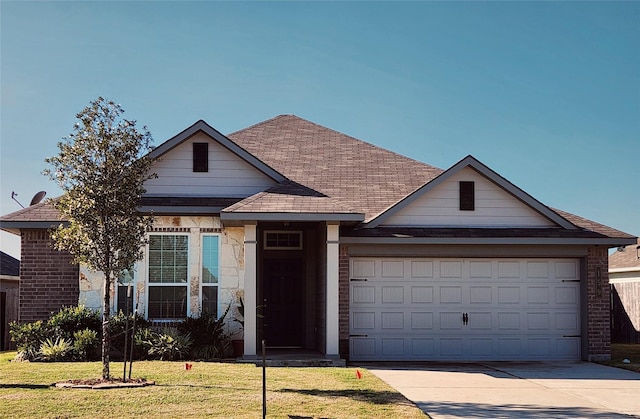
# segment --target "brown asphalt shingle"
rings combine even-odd
[[[403,198],[440,174],[442,170],[381,148],[316,124],[293,115],[282,115],[232,134],[227,137],[256,156],[266,164],[294,181],[339,201],[342,205],[365,213],[365,222],[370,220]]]
[[[629,245],[624,247],[622,251],[618,250],[609,256],[609,269],[632,268],[636,268],[640,271],[640,240],[639,238],[636,244]]]

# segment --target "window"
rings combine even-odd
[[[116,301],[116,313],[121,311],[126,314],[131,314],[133,311],[135,296],[135,288],[134,273],[132,269],[131,269],[124,272],[118,279],[116,286],[117,286]],[[128,297],[128,289],[131,285],[131,293]]]
[[[218,301],[219,267],[219,236],[213,235],[203,235],[202,240],[202,263],[201,272],[202,300],[202,311],[211,314],[218,315]]]
[[[475,200],[474,181],[459,181],[459,209],[462,211],[475,211]]]
[[[264,231],[264,249],[269,250],[302,250],[302,232],[298,231]]]
[[[208,143],[193,143],[193,172],[208,172]]]
[[[148,273],[149,277],[148,298],[148,317],[154,319],[172,319],[183,318],[187,316],[188,274],[188,235],[150,235],[149,242]]]

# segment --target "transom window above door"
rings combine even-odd
[[[264,231],[264,250],[302,250],[302,231]]]

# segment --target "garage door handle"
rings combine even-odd
[[[368,280],[365,278],[351,278],[350,281],[362,281],[366,282]]]
[[[463,321],[463,325],[467,325],[469,320],[469,318],[468,313],[463,313],[462,319]]]
[[[368,335],[364,334],[352,334],[348,336],[352,337],[368,337]]]

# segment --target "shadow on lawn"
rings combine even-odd
[[[274,391],[282,392],[295,393],[306,395],[325,397],[347,397],[359,401],[382,405],[385,404],[396,404],[409,403],[406,398],[397,392],[389,391],[355,390],[329,390],[307,389],[282,389]]]
[[[40,384],[0,384],[0,388],[6,388],[27,389],[37,389],[50,388],[51,386],[52,385]]]

